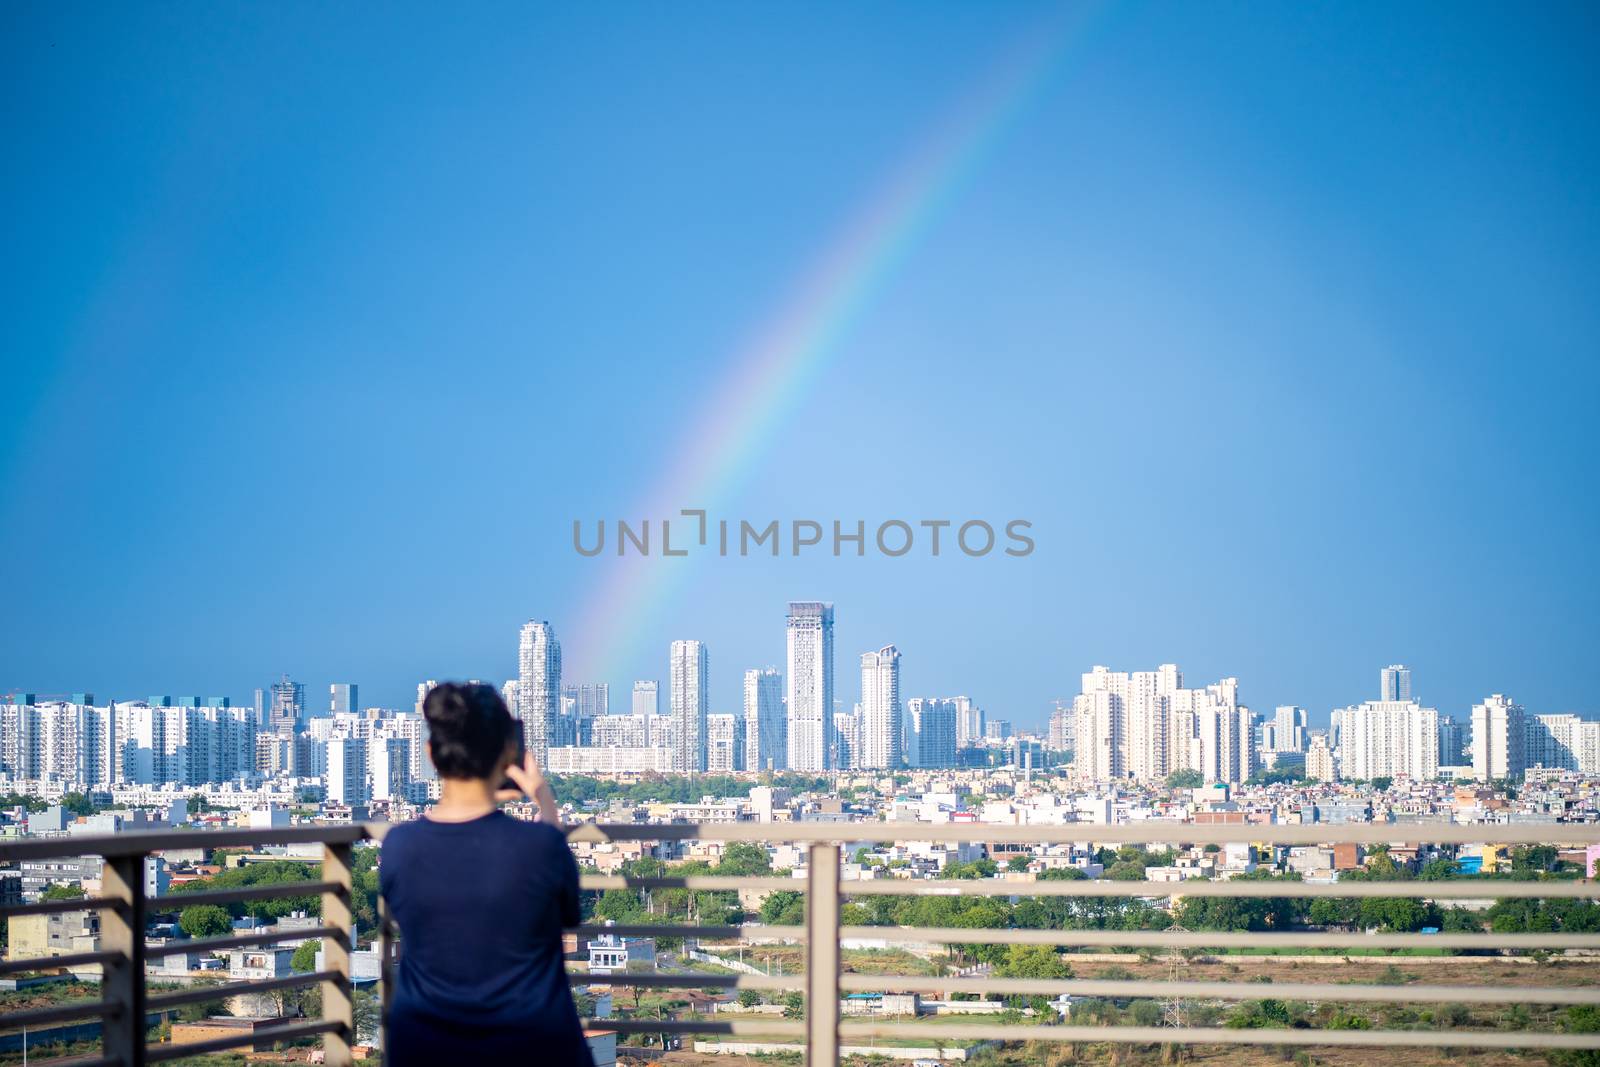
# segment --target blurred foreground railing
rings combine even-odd
[[[847,939],[954,944],[1019,944],[1063,947],[1316,949],[1600,950],[1600,933],[1494,933],[1202,932],[1178,930],[1016,929],[844,926],[839,921],[842,897],[877,895],[1166,898],[1401,897],[1448,900],[1600,897],[1597,882],[1467,880],[1309,883],[1289,881],[1018,881],[1006,879],[873,879],[840,883],[841,847],[902,841],[1015,843],[1328,845],[1337,843],[1502,844],[1591,844],[1600,842],[1600,826],[1589,824],[1510,826],[1419,824],[1253,826],[1149,821],[1130,825],[1008,826],[922,823],[639,825],[582,825],[571,829],[570,840],[598,842],[677,840],[810,843],[806,877],[692,875],[681,877],[584,876],[583,889],[805,890],[806,926],[611,925],[582,927],[580,934],[651,937],[794,939],[805,944],[805,973],[799,977],[744,974],[570,975],[574,984],[805,992],[804,1020],[596,1020],[594,1024],[625,1033],[676,1033],[800,1039],[810,1067],[836,1064],[845,1039],[1096,1042],[1305,1046],[1567,1049],[1600,1049],[1600,1034],[1540,1031],[1261,1029],[1185,1026],[1119,1026],[841,1021],[841,993],[874,992],[1238,1000],[1257,999],[1269,987],[1273,998],[1325,1002],[1600,1005],[1600,982],[1578,987],[1462,986],[1241,982],[953,977],[840,973],[840,944]]]
[[[0,1014],[0,1028],[9,1031],[72,1021],[99,1020],[101,1055],[58,1061],[80,1067],[99,1065],[131,1067],[267,1043],[322,1035],[325,1064],[342,1067],[353,1062],[354,1006],[350,971],[352,896],[351,846],[371,836],[367,828],[357,825],[245,830],[126,832],[115,835],[26,839],[0,845],[0,864],[63,857],[98,856],[103,860],[101,896],[29,903],[0,908],[0,922],[15,916],[95,911],[101,917],[99,950],[0,961],[0,977],[98,964],[101,968],[100,998]],[[146,897],[146,858],[163,851],[301,844],[322,844],[321,879]],[[322,1016],[202,1041],[146,1044],[150,1018],[184,1005],[310,985],[321,986]],[[172,956],[319,938],[323,939],[323,969],[309,974],[212,984],[156,995],[147,994],[146,962]],[[308,895],[320,895],[322,924],[308,929],[276,930],[146,945],[146,915],[193,906]]]
[[[568,830],[572,841],[654,841],[787,842],[808,844],[806,876],[583,876],[583,890],[674,888],[693,890],[803,890],[804,926],[643,924],[579,927],[579,935],[791,940],[804,945],[803,974],[570,974],[573,985],[800,992],[804,997],[804,1020],[596,1019],[587,1024],[615,1032],[797,1039],[812,1067],[837,1064],[846,1039],[1097,1042],[1303,1046],[1600,1049],[1600,1034],[1529,1030],[1263,1029],[1187,1026],[875,1022],[841,1020],[842,993],[877,992],[1232,1000],[1257,999],[1267,988],[1275,998],[1320,1002],[1600,1005],[1600,983],[1563,987],[1221,982],[866,975],[842,973],[841,942],[853,938],[896,942],[1154,948],[1547,950],[1600,950],[1600,933],[1363,933],[842,926],[841,905],[846,897],[877,895],[1048,897],[1391,897],[1427,899],[1598,898],[1600,882],[1471,880],[1309,883],[1286,881],[1031,881],[967,879],[841,881],[842,846],[900,841],[1279,845],[1395,842],[1589,845],[1600,842],[1600,825],[1493,826],[1448,824],[1264,826],[1153,823],[1032,827],[912,823],[577,825]],[[28,903],[0,908],[0,917],[93,911],[101,915],[100,949],[41,958],[0,960],[0,976],[97,964],[102,968],[101,998],[0,1014],[0,1031],[87,1019],[101,1021],[101,1056],[73,1058],[72,1064],[139,1065],[321,1034],[326,1064],[351,1064],[355,1032],[351,972],[354,844],[381,837],[384,826],[373,825],[127,833],[110,836],[25,839],[0,846],[0,863],[88,854],[104,858],[99,897]],[[145,897],[145,859],[162,851],[305,844],[322,845],[320,880]],[[150,1017],[187,1004],[309,985],[322,987],[322,1016],[204,1041],[146,1044]],[[165,956],[259,945],[322,937],[325,965],[316,973],[232,982],[152,995],[147,992],[145,963]],[[309,894],[321,896],[322,922],[312,929],[255,932],[146,946],[145,917],[153,911]],[[386,1019],[394,945],[388,921],[380,923],[381,989]]]

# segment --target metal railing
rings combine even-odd
[[[1600,1049],[1600,1034],[1529,1030],[1241,1029],[1222,1027],[847,1021],[840,1016],[842,994],[880,992],[1222,1000],[1258,999],[1266,987],[1248,982],[1065,978],[1041,979],[844,973],[841,946],[848,939],[963,945],[1046,945],[1061,948],[1427,949],[1560,952],[1600,949],[1600,933],[1380,933],[843,926],[840,907],[848,897],[905,895],[1164,898],[1399,897],[1426,899],[1600,898],[1596,881],[1342,881],[1325,884],[1288,881],[1150,881],[879,878],[841,881],[843,846],[893,842],[1323,845],[1334,844],[1600,844],[1600,827],[1595,824],[1254,826],[1151,822],[1132,825],[1017,826],[903,823],[576,824],[568,829],[572,842],[784,842],[808,845],[805,877],[583,875],[581,889],[801,890],[805,897],[804,926],[642,924],[580,926],[579,936],[787,940],[804,945],[804,971],[797,975],[700,973],[570,974],[571,984],[802,993],[804,1019],[591,1019],[585,1024],[623,1034],[715,1035],[799,1040],[811,1067],[838,1064],[845,1039],[1005,1042],[1023,1041],[1384,1047]],[[353,1062],[355,1019],[351,972],[354,844],[381,837],[386,826],[377,824],[246,830],[138,832],[106,836],[27,839],[0,845],[0,863],[88,854],[103,857],[102,892],[98,897],[27,903],[0,908],[0,918],[96,910],[101,918],[98,950],[0,962],[0,976],[97,964],[102,967],[101,998],[0,1014],[0,1031],[85,1019],[101,1021],[101,1057],[72,1059],[73,1065],[142,1065],[251,1045],[322,1035],[325,1063],[342,1067]],[[322,845],[321,879],[145,897],[145,859],[162,851],[306,844]],[[166,956],[315,938],[323,938],[323,968],[313,973],[226,983],[152,995],[147,992],[145,963]],[[322,1016],[198,1042],[147,1044],[150,1017],[184,1005],[317,984],[322,989]],[[1600,986],[1403,985],[1273,982],[1272,997],[1323,1003],[1600,1004]],[[145,945],[146,916],[154,911],[310,894],[321,896],[321,926]],[[379,925],[384,1021],[392,989],[393,933],[385,915]]]
[[[357,825],[209,831],[138,831],[105,836],[34,838],[0,845],[0,864],[70,856],[98,856],[103,860],[100,896],[28,903],[0,908],[0,918],[94,911],[101,917],[99,950],[0,960],[0,976],[99,965],[101,998],[0,1014],[0,1028],[7,1030],[83,1020],[100,1021],[101,1056],[70,1058],[73,1067],[132,1067],[270,1042],[284,1042],[322,1035],[325,1064],[343,1067],[353,1063],[354,1003],[350,969],[352,942],[352,846],[372,836],[368,827]],[[322,844],[321,880],[146,896],[146,858],[165,851],[300,844]],[[199,1041],[147,1044],[150,1017],[190,1004],[312,985],[321,987],[321,1017]],[[147,992],[146,963],[173,955],[210,952],[321,937],[324,968],[311,973],[215,984],[153,995]],[[320,897],[322,924],[308,929],[274,930],[146,945],[147,915],[204,904],[223,904],[305,895]],[[381,933],[384,960],[389,958],[387,929]]]
[[[806,945],[803,976],[739,974],[570,975],[573,984],[804,992],[804,1020],[595,1020],[593,1024],[626,1033],[669,1033],[800,1039],[808,1067],[837,1064],[846,1039],[1023,1042],[1462,1048],[1600,1049],[1600,1034],[1527,1030],[1253,1029],[1207,1026],[1098,1026],[1063,1024],[925,1024],[842,1020],[839,1004],[842,993],[885,992],[1246,1001],[1261,998],[1264,986],[1250,982],[954,977],[841,973],[840,945],[849,939],[964,945],[1046,945],[1064,948],[1108,947],[1313,949],[1600,950],[1600,933],[1389,933],[895,927],[841,925],[840,904],[846,896],[925,895],[1031,897],[1417,898],[1438,900],[1600,897],[1596,881],[1508,881],[1461,878],[1431,881],[1151,881],[874,878],[841,882],[842,846],[899,842],[1318,845],[1356,843],[1589,845],[1600,842],[1600,826],[1590,824],[1507,825],[1393,824],[1270,826],[1151,821],[1127,825],[1004,826],[981,824],[862,823],[844,824],[579,825],[568,833],[572,841],[787,842],[809,844],[805,877],[691,875],[675,877],[584,876],[583,889],[805,890],[805,926],[589,925],[580,934],[649,937],[794,939]],[[1272,998],[1323,1003],[1600,1004],[1600,983],[1573,987],[1272,982]]]

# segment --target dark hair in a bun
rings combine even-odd
[[[500,693],[492,686],[480,684],[442,683],[430,690],[425,699],[423,710],[429,731],[432,760],[440,776],[454,779],[485,778],[491,775],[515,738],[520,725],[511,715]]]

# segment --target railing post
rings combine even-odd
[[[117,902],[101,912],[101,943],[104,950],[118,953],[117,958],[102,965],[102,998],[116,1009],[104,1019],[102,1030],[103,1053],[126,1067],[143,1067],[146,1061],[145,1032],[145,928],[146,924],[145,875],[145,854],[108,858],[102,866],[102,893]]]
[[[384,1062],[388,1062],[388,1029],[390,1013],[395,991],[394,926],[388,911],[386,899],[380,896],[378,903],[380,930],[380,1030]]]
[[[323,893],[321,900],[323,924],[337,929],[339,934],[323,938],[324,969],[337,972],[339,978],[321,981],[322,1019],[340,1024],[340,1030],[323,1035],[324,1063],[330,1067],[347,1067],[354,1062],[351,1047],[355,1036],[353,995],[350,977],[350,955],[353,947],[352,928],[353,878],[352,869],[352,846],[347,843],[325,843],[321,880],[337,884],[338,888]]]
[[[840,950],[840,851],[838,845],[817,843],[810,846],[806,906],[807,934],[806,967],[806,1067],[837,1067],[839,1058]]]

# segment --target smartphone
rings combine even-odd
[[[521,767],[525,761],[525,738],[520,721],[517,722],[515,733],[515,755],[513,761],[513,765]],[[507,774],[498,787],[501,790],[516,790],[520,791],[521,787]]]

